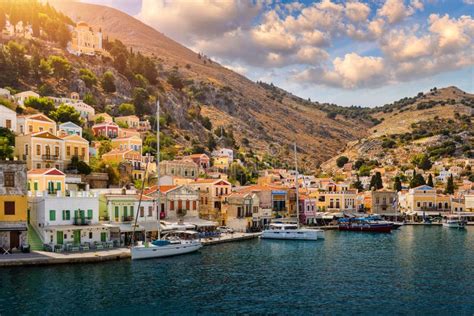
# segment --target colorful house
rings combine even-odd
[[[15,139],[15,156],[22,160],[26,161],[28,169],[35,169],[50,168],[54,167],[63,171],[65,166],[64,157],[64,140],[49,132],[36,132],[38,133],[17,136]]]
[[[231,163],[231,158],[228,156],[218,156],[220,157],[215,157],[213,162],[213,166],[219,170],[223,170],[225,172],[229,167]]]
[[[67,197],[62,191],[55,194],[50,194],[42,192],[37,192],[31,195],[28,199],[28,204],[30,211],[30,219],[31,223],[38,233],[43,242],[50,245],[52,250],[65,250],[74,251],[74,247],[79,252],[79,246],[83,247],[89,247],[93,244],[98,243],[102,244],[110,240],[109,228],[99,223],[99,199],[97,194],[89,191],[70,191]]]
[[[66,176],[63,172],[55,168],[51,168],[49,169],[33,169],[27,172],[27,183],[28,191],[34,194],[37,192],[49,192],[53,194],[57,192],[65,192],[65,180]]]
[[[89,164],[89,142],[80,136],[78,135],[69,135],[61,137],[64,141],[65,153],[64,162],[66,166],[70,164],[73,157],[77,157],[78,161],[83,161]]]
[[[443,213],[451,211],[451,197],[448,195],[438,194],[435,188],[426,185],[422,185],[411,189],[406,193],[401,192],[399,195],[406,195],[403,197],[399,197],[401,208],[410,215],[421,216],[437,216]]]
[[[24,91],[14,95],[13,97],[16,102],[22,106],[24,106],[24,103],[28,98],[33,97],[39,98],[40,96],[40,95],[32,91]]]
[[[16,112],[2,105],[0,105],[0,127],[7,128],[14,132],[17,132],[17,116]]]
[[[181,160],[169,160],[160,162],[160,176],[173,176],[192,179],[197,178],[198,174],[198,166],[195,162],[191,161]]]
[[[210,159],[208,155],[204,154],[194,154],[187,156],[183,157],[183,160],[188,161],[192,161],[196,163],[199,167],[205,170],[209,168],[210,166]]]
[[[125,138],[133,136],[141,137],[140,132],[134,129],[126,128],[120,128],[119,131],[119,137],[121,138]]]
[[[49,118],[43,114],[33,114],[31,115],[26,115],[18,116],[17,121],[17,133],[21,135],[25,135],[30,134],[41,132],[48,132],[54,135],[56,134],[56,122]]]
[[[226,217],[223,206],[226,200],[226,198],[231,192],[232,186],[230,182],[220,179],[198,179],[188,185],[199,191],[200,201],[200,217],[220,223],[221,225],[225,225],[225,219]]]
[[[160,185],[160,191],[161,211],[160,218],[172,221],[192,217],[198,218],[199,214],[199,192],[194,188],[188,185]],[[158,196],[157,190],[159,189],[157,185],[145,190],[145,194],[156,199]]]
[[[140,153],[142,152],[142,140],[140,137],[136,136],[130,136],[128,137],[120,137],[112,139],[111,144],[112,142],[112,148],[121,150],[125,150],[130,149],[136,151]]]
[[[82,137],[82,128],[76,124],[71,122],[67,122],[59,125],[58,132],[58,136],[73,135],[77,135],[81,137]]]
[[[19,161],[0,161],[0,252],[11,252],[11,249],[18,249],[27,243],[27,213],[26,166],[25,162]]]
[[[120,123],[126,124],[128,128],[133,129],[138,129],[139,127],[140,119],[135,115],[128,115],[130,116],[125,116],[115,117],[115,121],[117,124]]]
[[[112,122],[105,122],[103,123],[99,123],[92,126],[92,130],[95,136],[102,136],[110,138],[114,138],[118,137],[119,132],[119,128],[118,125]]]
[[[254,220],[254,213],[256,216],[259,212],[259,207],[260,203],[258,195],[256,193],[234,192],[227,197],[226,212],[227,217],[226,222],[227,226],[228,226],[236,231],[242,232],[246,232],[253,230],[261,229],[261,223]]]

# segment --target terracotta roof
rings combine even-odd
[[[192,154],[183,158],[199,158],[204,155],[207,156],[206,154]]]
[[[29,173],[26,174],[31,175],[65,175],[64,173],[59,170],[55,168],[49,168],[44,169],[33,169],[27,172]]]
[[[122,149],[122,150],[115,148],[117,149],[112,149],[112,150],[104,154],[103,153],[103,157],[105,155],[120,154],[123,154],[134,150],[130,149]]]
[[[177,185],[160,185],[160,191],[161,193],[165,193],[169,191],[178,187]],[[158,189],[158,185],[155,185],[149,188],[144,190],[144,194],[148,194],[146,195],[156,192]]]
[[[41,131],[43,132],[38,132],[34,134],[31,135],[34,137],[36,137],[48,139],[55,139],[60,140],[62,139],[46,131]]]
[[[136,135],[132,135],[130,136],[122,137],[118,137],[111,140],[112,142],[115,141],[120,140],[124,140],[132,138],[138,138],[140,137]]]
[[[53,121],[46,116],[47,115],[41,114],[34,114],[32,115],[31,115],[27,118],[32,119],[52,123]]]

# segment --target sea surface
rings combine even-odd
[[[327,231],[325,240],[320,242],[253,240],[205,247],[197,253],[171,258],[141,261],[126,260],[91,264],[11,268],[0,268],[0,315],[18,314],[45,315],[137,314],[222,315],[247,314],[300,315],[329,314],[333,315],[350,314],[403,314],[454,315],[474,313],[474,226],[464,231],[439,227],[407,226],[390,234],[379,234]]]

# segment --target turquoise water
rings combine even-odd
[[[348,232],[328,231],[324,242],[309,242],[256,240],[205,247],[198,253],[172,258],[132,262],[128,260],[94,264],[0,269],[0,314],[100,314],[104,313],[171,314],[349,314],[474,314],[474,227],[461,231],[439,227],[406,227],[391,234],[364,234]]]

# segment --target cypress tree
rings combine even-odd
[[[434,187],[433,178],[431,173],[430,172],[428,180],[427,185],[431,187]]]
[[[394,184],[393,189],[398,192],[401,191],[402,187],[401,180],[400,182],[400,177],[396,176],[394,180]]]
[[[454,194],[455,187],[454,186],[454,181],[452,173],[451,175],[448,179],[446,186],[445,193],[448,194]]]

